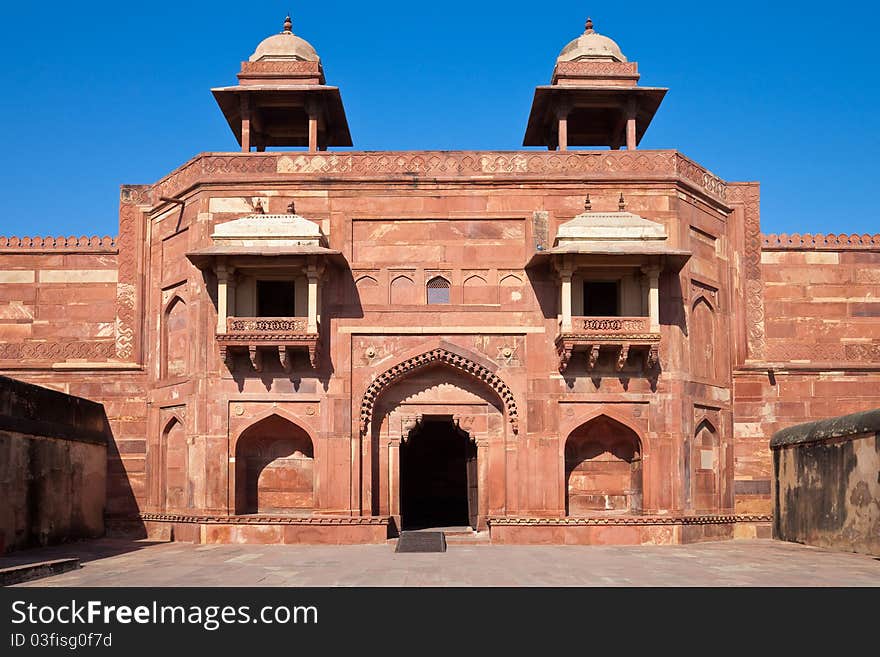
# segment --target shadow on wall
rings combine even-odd
[[[774,434],[770,444],[773,454],[774,478],[774,518],[773,533],[775,538],[833,549],[863,553],[880,556],[880,421],[880,409],[863,412],[789,427]]]
[[[0,486],[7,494],[0,508],[0,552],[101,536],[105,531],[104,518],[107,495],[108,468],[107,449],[113,442],[103,405],[88,400],[5,377],[0,377]],[[125,479],[131,506],[136,511],[134,497]]]

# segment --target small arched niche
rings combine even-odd
[[[692,446],[691,462],[693,471],[691,475],[693,508],[697,511],[716,511],[719,503],[718,493],[719,489],[720,465],[719,461],[720,453],[719,438],[716,428],[705,418],[697,426]]]
[[[373,276],[367,275],[362,275],[356,281],[356,287],[361,305],[373,305],[383,303],[382,293],[382,289],[379,285],[378,281]]]
[[[620,422],[604,415],[600,415],[576,428],[569,436],[565,443],[566,514],[570,516],[584,516],[611,512],[624,513],[628,512],[639,513],[642,508],[642,469],[641,444],[637,433]]]
[[[304,429],[283,417],[274,414],[256,422],[243,432],[236,443],[235,513],[240,514],[267,514],[300,512],[314,507],[314,453],[312,441]]]
[[[709,301],[704,297],[700,296],[692,305],[690,338],[691,348],[692,369],[695,376],[703,379],[714,380],[717,374],[715,363],[715,310]]]
[[[188,478],[188,454],[186,437],[183,425],[176,417],[172,417],[166,424],[162,434],[164,469],[164,488],[163,495],[165,511],[180,511],[188,508],[187,482]]]
[[[187,368],[190,337],[188,329],[186,302],[180,297],[176,295],[168,304],[163,314],[161,377],[166,378],[172,378],[184,376],[187,372]]]

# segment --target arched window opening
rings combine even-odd
[[[446,304],[450,303],[450,285],[449,281],[442,277],[438,276],[429,280],[427,284],[427,304]]]

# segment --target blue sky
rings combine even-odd
[[[642,84],[671,88],[641,145],[645,148],[676,148],[727,180],[759,180],[762,184],[762,225],[764,232],[880,232],[880,217],[875,209],[880,131],[877,126],[876,33],[880,11],[874,3],[534,2],[267,2],[62,3],[49,1],[6,3],[0,22],[3,147],[0,152],[4,214],[0,215],[0,235],[116,234],[119,184],[153,182],[199,152],[237,150],[237,145],[208,88],[235,83],[239,65],[262,38],[280,30],[285,12],[292,11],[295,32],[311,42],[322,57],[328,82],[341,88],[355,147],[364,150],[435,149],[520,149],[534,86],[548,83],[556,55],[567,42],[582,32],[586,15],[592,16],[597,31],[615,39],[629,59],[639,61]]]

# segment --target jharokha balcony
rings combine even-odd
[[[618,372],[624,368],[631,353],[641,353],[644,359],[644,366],[647,371],[657,366],[659,355],[660,333],[659,326],[655,325],[651,317],[571,317],[571,326],[562,326],[556,341],[560,373],[566,370],[574,352],[579,351],[584,352],[588,369],[592,370],[596,365],[601,351],[612,351],[616,357],[615,365]]]
[[[255,370],[262,371],[265,352],[276,351],[279,359],[286,372],[292,371],[292,350],[303,350],[308,352],[310,363],[317,368],[319,335],[317,327],[309,327],[308,317],[226,317],[226,333],[217,333],[216,338],[220,348],[221,358],[229,364],[232,352],[239,350],[247,352]]]

